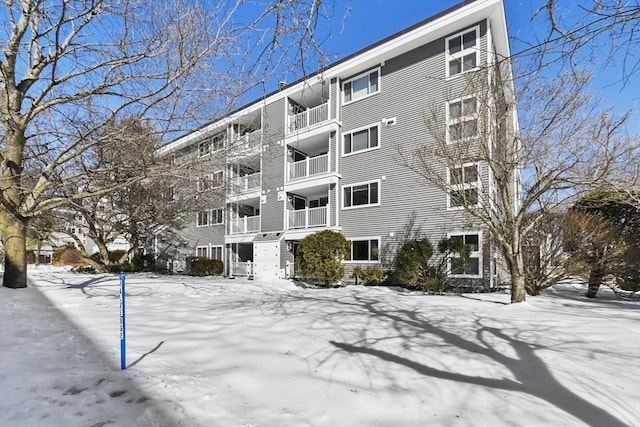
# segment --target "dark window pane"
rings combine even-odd
[[[478,174],[477,165],[472,165],[474,166],[466,166],[464,169],[464,182],[467,183],[475,183],[478,179]]]
[[[450,185],[459,185],[463,183],[462,170],[462,168],[453,168],[455,169],[450,169]]]
[[[344,84],[344,96],[345,102],[347,102],[351,101],[351,83],[349,82]]]
[[[478,190],[476,189],[468,189],[463,193],[465,194],[466,202],[469,205],[477,205],[478,203]]]
[[[453,54],[458,52],[462,50],[461,49],[462,40],[460,36],[452,38],[448,41],[449,47],[449,53]]]
[[[459,191],[452,190],[450,196],[450,206],[453,207],[457,207],[462,206],[463,202],[461,192]]]
[[[347,154],[351,152],[352,151],[351,140],[351,136],[352,135],[348,134],[344,136],[344,153]]]
[[[464,70],[467,71],[476,67],[476,53],[471,53],[473,54],[465,55],[463,59],[464,65]]]
[[[368,249],[369,241],[366,240],[362,241],[352,241],[352,251],[353,255],[352,260],[358,260],[365,261],[369,259]]]
[[[479,236],[476,234],[468,234],[470,235],[465,235],[465,244],[469,245],[470,246],[472,251],[478,251],[479,249]]]
[[[474,47],[476,43],[476,31],[474,30],[463,35],[463,48],[466,49]]]
[[[370,260],[372,260],[376,261],[379,259],[378,240],[371,240],[370,243]]]
[[[462,72],[462,63],[460,59],[454,59],[450,61],[449,62],[449,75],[452,76],[458,74]]]
[[[463,113],[466,117],[466,115],[470,115],[476,113],[477,111],[476,99],[474,98],[470,98],[463,101]]]
[[[465,138],[469,138],[473,137],[477,135],[477,120],[473,119],[475,120],[468,120],[463,123],[463,135],[461,135]]]
[[[377,125],[376,127],[372,127],[370,130],[370,138],[369,147],[377,147],[378,145],[378,130]]]
[[[368,130],[364,130],[353,133],[352,139],[353,143],[353,151],[364,150],[368,148]]]
[[[368,189],[368,185],[362,185],[353,187],[353,204],[354,206],[358,205],[362,205],[369,204]]]
[[[455,258],[451,258],[451,274],[464,274],[465,268],[464,264],[462,260],[462,259],[453,257]]]
[[[370,186],[370,203],[373,204],[377,204],[378,202],[378,183],[371,183]]]
[[[352,206],[351,193],[351,187],[347,187],[345,188],[344,189],[344,206],[347,207]]]
[[[464,271],[465,274],[471,274],[476,275],[480,273],[480,267],[479,258],[470,258],[468,261]]]
[[[457,119],[461,117],[462,113],[462,103],[460,102],[453,102],[449,103],[449,119]]]
[[[378,91],[378,73],[379,72],[375,71],[370,74],[370,93],[373,93]]]

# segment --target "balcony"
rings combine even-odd
[[[234,219],[231,220],[230,227],[230,235],[238,235],[251,233],[255,233],[260,231],[260,215],[256,216],[250,216]]]
[[[231,184],[230,193],[233,195],[240,195],[249,193],[259,191],[261,187],[261,174],[262,173],[258,172],[253,174],[237,177],[231,179]]]
[[[301,229],[317,227],[324,227],[328,226],[328,206],[323,206],[321,207],[300,209],[300,210],[287,210],[288,222],[288,229]]]
[[[302,112],[288,117],[288,122],[287,131],[290,133],[301,130],[319,124],[328,120],[328,103],[324,103],[317,106],[306,110]]]
[[[233,155],[239,155],[251,153],[258,151],[261,144],[261,128],[252,132],[239,136],[234,140],[230,144],[230,153]]]
[[[325,174],[329,172],[329,158],[328,154],[318,156],[309,158],[309,157],[304,160],[292,163],[288,163],[288,180],[292,180],[304,178],[316,175]]]

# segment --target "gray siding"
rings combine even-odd
[[[332,78],[330,85],[330,114],[329,119],[334,119],[338,118],[337,113],[339,97],[340,94],[339,89],[338,78]]]
[[[283,230],[285,201],[278,201],[278,194],[284,186],[284,173],[285,149],[283,145],[285,118],[285,106],[286,98],[265,106],[263,122],[264,126],[262,165],[262,196],[266,203],[261,204],[261,231],[266,232]]]
[[[415,226],[434,243],[451,231],[475,228],[462,211],[447,211],[446,193],[426,183],[419,175],[403,165],[405,156],[418,146],[435,142],[425,126],[425,114],[431,106],[442,106],[442,122],[445,127],[444,107],[452,92],[461,91],[465,84],[465,75],[446,80],[445,37],[394,58],[388,59],[381,69],[380,92],[342,107],[342,132],[378,123],[385,118],[397,117],[396,125],[389,127],[380,127],[378,149],[340,157],[341,186],[339,195],[342,200],[342,186],[365,181],[380,180],[380,206],[340,210],[340,221],[344,233],[348,238],[381,236],[381,245],[388,253],[393,253],[406,233],[405,229],[414,217]],[[481,25],[481,48],[486,45],[486,24]],[[486,180],[486,168],[480,168]],[[444,177],[447,169],[442,167],[441,171]],[[462,28],[451,32],[457,34]]]

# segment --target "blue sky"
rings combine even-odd
[[[331,59],[339,59],[423,20],[461,2],[458,0],[336,0],[336,6],[330,26],[330,36],[324,45],[325,52]],[[633,78],[625,87],[618,81],[621,71],[615,63],[604,69],[599,68],[597,64],[598,58],[584,58],[596,61],[597,72],[591,89],[603,98],[604,105],[613,106],[621,113],[630,110],[634,110],[634,116],[630,125],[636,132],[640,131],[640,118],[637,113],[640,109],[640,78]],[[538,32],[542,30],[542,26],[531,22],[531,17],[544,0],[505,0],[507,18],[511,39],[511,49],[513,54],[523,49],[524,45],[520,40],[534,42],[537,37],[543,37]],[[581,2],[573,0],[563,0],[564,6],[578,10],[576,5]]]

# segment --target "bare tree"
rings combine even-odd
[[[27,285],[25,237],[29,220],[64,205],[124,188],[155,173],[153,168],[144,169],[133,178],[98,188],[84,186],[87,171],[75,161],[102,140],[98,136],[106,124],[128,116],[149,122],[158,132],[158,140],[165,140],[233,107],[246,90],[266,87],[275,69],[288,74],[293,64],[311,67],[324,60],[316,48],[315,30],[320,19],[330,12],[329,7],[317,0],[250,2],[189,2],[147,2],[136,0],[107,0],[48,2],[37,0],[5,0],[0,11],[2,56],[0,64],[1,137],[0,144],[0,225],[5,253],[4,287],[21,288]]]
[[[425,114],[425,124],[431,138],[404,159],[404,163],[420,174],[428,182],[449,193],[453,203],[488,230],[495,244],[500,248],[511,278],[511,302],[525,301],[526,280],[524,258],[524,247],[527,237],[543,216],[574,199],[580,192],[607,182],[607,178],[618,173],[631,158],[637,158],[639,147],[624,132],[623,126],[628,116],[617,117],[611,110],[602,110],[595,99],[585,91],[589,77],[568,73],[547,80],[538,73],[527,72],[518,83],[518,95],[516,99],[509,60],[496,60],[493,66],[468,74],[466,83],[458,91],[447,94],[448,99],[459,101],[434,106]]]
[[[543,24],[547,25],[548,31],[542,42],[531,47],[529,51],[535,53],[543,62],[556,61],[564,62],[575,68],[587,58],[597,61],[602,61],[599,66],[617,65],[621,71],[620,77],[623,84],[627,84],[640,70],[640,58],[637,54],[637,47],[640,40],[640,5],[637,1],[621,0],[588,0],[579,4],[552,0],[546,0],[536,12],[533,18],[541,18]]]

